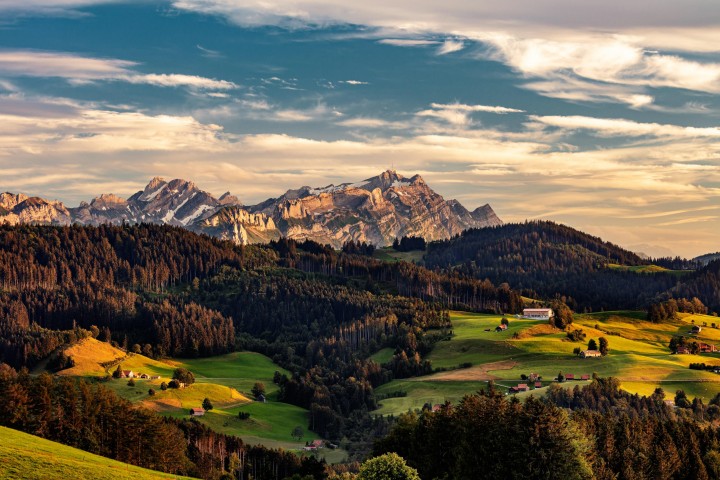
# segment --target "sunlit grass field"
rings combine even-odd
[[[11,429],[0,427],[0,479],[57,480],[88,478],[96,480],[153,480],[186,478],[145,469],[123,463]]]
[[[501,333],[494,330],[504,316],[451,312],[454,334],[451,340],[439,342],[428,357],[434,368],[452,369],[413,379],[396,380],[377,388],[378,395],[401,391],[408,396],[381,400],[377,414],[397,414],[427,403],[433,404],[454,401],[487,386],[487,381],[492,379],[502,390],[522,382],[520,375],[534,373],[542,375],[544,387],[561,372],[565,374],[612,376],[619,378],[623,388],[633,393],[650,394],[658,386],[664,388],[670,397],[681,388],[691,397],[698,396],[707,401],[720,391],[720,374],[688,369],[690,363],[702,362],[720,366],[720,354],[673,355],[667,346],[673,335],[687,335],[694,324],[703,327],[701,333],[692,337],[705,343],[720,344],[720,329],[712,328],[712,323],[720,323],[720,319],[711,316],[680,314],[680,319],[658,324],[647,322],[643,313],[622,311],[576,315],[571,329],[582,329],[586,336],[583,342],[570,342],[565,332],[551,328],[546,322],[522,319],[507,314],[509,329]],[[602,358],[581,359],[572,354],[575,347],[586,349],[588,341],[593,337],[596,341],[602,336],[608,339],[610,354]],[[543,389],[518,395],[542,394]],[[471,364],[470,368],[456,368],[463,364]],[[584,382],[567,382],[566,387]]]

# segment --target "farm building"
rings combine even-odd
[[[549,308],[527,308],[523,310],[523,317],[525,318],[539,320],[548,320],[554,316],[553,310]]]
[[[685,346],[680,346],[678,347],[677,348],[677,354],[689,354],[690,352],[689,348]]]
[[[133,378],[136,376],[134,372],[130,370],[123,370],[121,374],[121,378]]]
[[[566,373],[565,378],[566,381],[575,380],[575,378],[574,374],[567,374]]]
[[[504,324],[501,324],[497,326],[495,330],[497,332],[501,332],[507,330],[508,326]]]
[[[700,326],[696,325],[691,328],[691,333],[694,334],[699,334],[701,331],[702,330]]]
[[[597,350],[583,350],[585,351],[581,351],[580,356],[582,358],[597,358],[601,357],[601,353]]]
[[[703,343],[699,343],[699,351],[702,353],[709,353],[716,352],[718,348],[714,345]]]
[[[585,381],[589,381],[590,379],[590,375],[588,374],[584,374],[581,376],[581,380]]]
[[[529,388],[527,384],[518,384],[518,385],[509,389],[510,393],[524,392],[529,390]]]
[[[193,416],[202,416],[205,414],[205,410],[202,408],[194,408],[190,409],[190,415]]]
[[[540,381],[538,381],[534,383],[534,387],[537,388],[542,388],[542,382]]]

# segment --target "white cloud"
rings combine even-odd
[[[589,130],[597,136],[608,137],[635,137],[644,136],[682,138],[700,138],[705,137],[720,138],[720,128],[716,127],[699,128],[665,124],[649,123],[642,123],[624,119],[612,119],[578,116],[534,116],[529,116],[529,120],[548,126],[571,130]]]
[[[465,45],[463,41],[447,39],[438,49],[437,52],[438,55],[443,55],[459,51],[463,49]]]
[[[368,82],[356,80],[346,80],[344,81],[340,81],[340,83],[344,83],[350,85],[367,85],[370,83]]]
[[[432,40],[414,39],[383,39],[378,41],[378,43],[401,47],[418,47],[434,45],[438,45],[440,42]]]
[[[56,77],[66,79],[72,83],[79,84],[96,81],[120,81],[135,84],[144,84],[165,87],[185,87],[193,89],[214,90],[226,90],[238,88],[236,84],[228,81],[212,79],[194,75],[176,74],[147,74],[139,73],[133,70],[138,64],[134,62],[124,60],[87,57],[71,53],[25,50],[0,50],[0,75],[12,77]]]
[[[522,110],[499,106],[473,105],[469,105],[457,103],[453,104],[445,104],[431,103],[431,109],[421,110],[416,115],[420,117],[432,117],[439,118],[451,124],[459,126],[465,126],[471,123],[470,114],[474,112],[482,112],[498,114],[517,113],[525,112]]]

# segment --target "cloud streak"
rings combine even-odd
[[[128,60],[93,58],[70,53],[27,50],[0,50],[0,75],[7,77],[53,77],[62,78],[74,84],[83,84],[96,81],[116,81],[165,87],[184,87],[192,89],[211,90],[227,90],[239,88],[237,84],[228,81],[212,79],[194,75],[176,74],[153,74],[139,73],[132,69],[139,64]]]

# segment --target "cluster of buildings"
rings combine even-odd
[[[149,375],[145,373],[138,373],[134,372],[131,370],[122,370],[121,373],[120,378],[127,378],[150,379],[158,379],[161,377],[156,375],[154,376]]]

